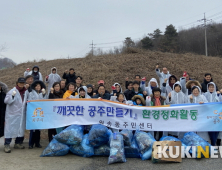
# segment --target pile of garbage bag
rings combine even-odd
[[[126,158],[141,158],[142,160],[146,160],[151,159],[153,143],[156,141],[153,136],[149,132],[145,132],[136,130],[136,132],[126,129],[125,129],[120,132],[111,133],[113,132],[105,126],[99,124],[90,126],[76,125],[72,125],[68,127],[55,136],[49,144],[44,150],[41,155],[41,157],[60,156],[64,156],[70,152],[76,155],[83,157],[100,156],[104,156],[108,157],[108,164],[123,162],[121,163],[126,162]],[[187,132],[181,140],[183,146],[200,146],[205,150],[205,146],[212,146],[194,132]],[[174,137],[170,136],[165,136],[160,139],[160,141],[181,141]],[[190,153],[192,154],[192,149],[190,149]]]

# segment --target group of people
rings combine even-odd
[[[99,79],[97,88],[91,84],[84,86],[82,82],[83,78],[75,74],[75,70],[72,68],[66,70],[61,78],[57,72],[57,68],[53,67],[50,74],[43,79],[43,77],[38,66],[34,66],[31,71],[28,68],[24,73],[24,77],[18,78],[15,87],[8,91],[7,85],[0,81],[0,137],[5,136],[4,152],[11,153],[10,145],[12,138],[16,138],[14,148],[19,149],[23,149],[25,148],[23,144],[26,120],[26,111],[27,101],[34,100],[51,99],[90,98],[99,98],[107,100],[111,100],[117,102],[130,105],[143,106],[159,106],[169,104],[197,103],[218,102],[222,101],[222,90],[219,91],[216,85],[213,81],[212,77],[210,73],[206,73],[202,84],[195,80],[191,79],[189,74],[185,73],[179,80],[175,75],[170,74],[165,66],[160,73],[159,65],[157,65],[155,71],[159,79],[159,84],[155,78],[151,78],[146,87],[146,77],[143,78],[139,75],[135,75],[135,81],[130,81],[126,78],[125,86],[126,90],[124,92],[119,82],[112,85],[112,91],[108,91],[105,87],[105,82]],[[36,129],[30,130],[29,143],[29,150],[34,147],[41,148],[40,141],[40,130]],[[211,140],[211,145],[220,145],[220,139],[218,139],[219,132],[196,132],[207,141]],[[164,135],[170,135],[178,137],[184,133],[174,132],[153,132],[154,136],[157,140]],[[63,127],[55,129],[48,129],[48,136],[50,142],[53,138],[53,136],[62,131]],[[48,85],[47,91],[45,83]]]

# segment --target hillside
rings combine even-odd
[[[11,89],[17,80],[17,78],[22,76],[27,67],[31,68],[35,65],[38,65],[40,67],[40,71],[44,77],[49,74],[52,67],[57,67],[59,73],[61,77],[63,73],[66,69],[73,67],[75,70],[77,75],[81,75],[84,80],[84,84],[93,84],[97,85],[97,81],[101,79],[105,80],[106,86],[109,91],[113,83],[118,82],[124,87],[126,77],[132,80],[135,74],[139,74],[142,76],[146,76],[147,80],[146,85],[149,79],[153,77],[157,78],[154,70],[157,62],[160,68],[166,66],[170,72],[180,78],[184,70],[191,74],[191,78],[193,78],[202,82],[205,73],[208,72],[212,73],[214,79],[217,85],[221,88],[222,79],[221,78],[220,67],[222,64],[222,59],[218,57],[207,57],[199,55],[189,54],[183,54],[167,53],[148,51],[138,50],[137,48],[136,53],[129,53],[117,55],[109,55],[89,57],[84,58],[68,59],[60,59],[49,61],[44,61],[36,63],[28,62],[30,63],[23,63],[18,65],[13,68],[6,69],[4,70],[0,70],[0,80],[7,84]]]

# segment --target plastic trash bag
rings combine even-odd
[[[97,147],[102,145],[107,144],[107,143],[109,140],[110,132],[106,126],[99,124],[97,124],[92,126],[90,131],[89,132],[89,141],[90,145],[94,146],[92,147]]]
[[[84,126],[80,125],[71,125],[55,136],[54,137],[56,140],[62,143],[69,145],[77,145],[81,143],[82,142]]]
[[[124,147],[123,136],[119,133],[113,133],[110,137],[110,155],[108,159],[108,164],[110,164],[120,162],[126,162],[126,160],[124,152]]]
[[[160,141],[181,141],[182,145],[183,147],[184,145],[184,150],[186,150],[187,146],[188,145],[186,145],[179,139],[175,137],[171,136],[165,136],[161,138]]]
[[[142,154],[146,152],[150,147],[152,147],[153,142],[156,141],[153,136],[149,133],[144,132],[140,131],[136,131],[135,135],[136,141],[138,145],[139,149],[141,153]]]
[[[141,159],[144,160],[150,159],[152,154],[152,150],[150,155],[150,148],[152,148],[154,142],[156,141],[153,136],[149,133],[138,131],[137,130],[135,134],[136,140],[136,141],[138,145],[140,152]]]
[[[109,156],[110,154],[110,146],[107,144],[97,147],[94,148],[94,155],[99,156]]]
[[[132,130],[125,129],[120,132],[123,136],[124,144],[126,146],[131,146],[132,141],[133,137],[133,135]]]
[[[128,158],[140,158],[140,154],[139,149],[134,136],[133,135],[132,143],[131,141],[131,146],[126,146],[124,147],[125,153],[125,157]]]
[[[86,157],[90,157],[94,155],[94,148],[87,143],[89,143],[88,138],[88,134],[85,134],[82,141],[80,145],[74,145],[70,146],[70,151],[74,154],[78,155],[79,156]]]
[[[54,138],[44,150],[41,155],[41,157],[46,157],[59,156],[63,156],[67,154],[68,154],[69,150],[69,147],[66,145],[59,142],[55,139]]]
[[[193,132],[187,132],[181,140],[185,145],[189,146],[200,146],[205,150],[205,147],[208,146],[209,146],[209,149],[212,145],[210,144],[195,133]],[[191,148],[189,152],[192,154],[193,153],[192,148],[192,147]],[[197,153],[196,151],[196,155],[197,157]],[[202,156],[200,157],[203,157],[203,153]],[[210,149],[209,150],[210,152]]]

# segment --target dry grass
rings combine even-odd
[[[135,74],[139,74],[147,77],[147,83],[152,77],[157,78],[154,70],[156,63],[159,63],[161,69],[164,65],[169,69],[170,73],[176,75],[178,78],[182,76],[184,70],[191,74],[191,77],[202,82],[205,72],[211,72],[216,83],[219,87],[222,82],[219,69],[222,64],[222,59],[218,57],[207,57],[199,55],[189,54],[182,54],[166,53],[150,51],[137,50],[129,49],[124,54],[114,55],[105,55],[101,56],[71,59],[60,59],[48,61],[41,61],[37,63],[33,62],[23,63],[16,66],[16,67],[0,71],[0,81],[6,83],[11,89],[15,84],[17,78],[22,76],[27,67],[31,68],[35,65],[38,65],[40,67],[40,71],[44,77],[49,74],[52,67],[57,67],[58,73],[62,76],[63,72],[67,69],[73,67],[75,70],[77,75],[81,75],[84,80],[83,84],[97,84],[97,81],[101,79],[105,80],[107,89],[110,90],[113,83],[118,82],[124,87],[125,81],[125,77],[129,77],[132,81]]]

